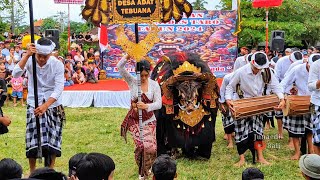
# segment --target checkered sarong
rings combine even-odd
[[[315,144],[319,144],[320,142],[320,106],[314,105],[314,111],[312,112],[313,128],[313,143]]]
[[[281,111],[274,111],[275,115],[275,118],[278,119],[283,119],[283,112]]]
[[[222,115],[222,117],[223,127],[226,128],[234,124],[234,121],[232,117],[230,111],[228,116],[226,116]]]
[[[262,139],[263,133],[263,116],[261,115],[257,116],[255,116],[239,120],[234,121],[235,129],[235,142],[238,143],[247,139],[250,133],[253,133],[262,137],[258,137]]]
[[[48,109],[39,119],[40,123],[41,140],[41,144],[44,158],[47,155],[55,155],[60,158],[61,154],[62,130],[63,121],[65,121],[65,116],[63,107],[61,105],[56,107]],[[35,158],[37,154],[37,148],[38,144],[37,139],[37,134],[36,119],[34,115],[34,108],[28,105],[27,110],[26,138],[26,154],[28,158]]]
[[[307,115],[291,116],[284,116],[283,119],[283,128],[285,129],[290,133],[291,133],[295,135],[304,135],[306,131],[306,129],[310,129],[308,130],[312,131],[313,124],[311,120],[310,114],[305,114]]]

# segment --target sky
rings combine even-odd
[[[68,5],[64,4],[56,4],[55,5],[54,0],[33,0],[33,9],[34,19],[44,19],[44,18],[56,15],[60,11],[65,12],[67,15],[68,9]],[[70,7],[70,17],[71,21],[75,21],[80,22],[82,21],[82,17],[78,15],[81,13],[80,6],[82,5],[77,5],[71,4]],[[215,6],[219,4],[220,0],[206,0],[208,3],[206,9],[211,10],[215,10]],[[29,15],[28,4],[26,4],[26,8],[27,14],[26,13],[25,23],[29,23]],[[194,0],[189,0],[189,2],[192,2],[196,0]]]

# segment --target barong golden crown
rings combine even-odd
[[[123,51],[127,53],[130,56],[137,62],[139,62],[144,59],[149,59],[145,57],[147,54],[153,47],[156,43],[160,42],[160,40],[158,36],[159,29],[158,28],[155,24],[151,24],[151,30],[144,39],[139,42],[138,44],[130,41],[126,34],[125,33],[124,27],[125,26],[121,25],[116,29],[116,33],[115,33],[117,37],[116,44],[122,47]]]
[[[178,69],[173,70],[174,75],[177,75],[184,72],[188,72],[201,73],[201,69],[199,66],[199,68],[195,66],[187,61],[186,61],[181,65],[177,68]]]

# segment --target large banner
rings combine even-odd
[[[232,71],[234,61],[236,57],[237,49],[237,36],[232,35],[235,30],[236,18],[236,11],[194,11],[192,15],[188,18],[184,17],[177,25],[174,20],[164,24],[160,23],[157,24],[160,29],[159,38],[161,39],[147,55],[156,62],[163,55],[169,55],[173,52],[179,51],[197,53],[200,55],[202,60],[207,62],[209,67],[216,77],[220,78]],[[116,38],[115,31],[118,25],[108,26],[108,39],[110,47],[104,54],[104,67],[107,73],[107,78],[121,78],[116,65],[123,55],[124,52],[115,43]],[[146,24],[139,24],[139,39],[143,41],[151,27]],[[125,25],[125,31],[129,39],[133,42],[135,41],[134,25]],[[135,62],[129,62],[126,66],[127,70],[134,75],[135,73]]]

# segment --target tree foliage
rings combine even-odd
[[[57,29],[59,28],[59,24],[57,20],[51,17],[43,19],[43,23],[41,27],[40,31],[43,32],[47,29]]]
[[[193,10],[206,10],[205,5],[206,5],[209,3],[205,0],[194,0],[196,1],[192,2]]]
[[[269,32],[276,30],[281,30],[285,31],[285,41],[287,46],[306,46],[315,45],[320,39],[320,6],[318,6],[319,0],[285,0],[281,7],[273,8],[269,8]],[[241,23],[242,32],[239,33],[239,46],[250,45],[256,46],[260,42],[265,42],[265,8],[259,8],[257,9],[252,7],[252,0],[241,0],[241,7],[242,25]],[[231,0],[221,0],[221,8],[227,10],[231,10]]]

